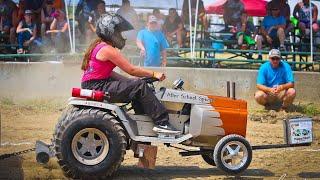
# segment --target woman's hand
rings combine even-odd
[[[160,72],[154,72],[154,73],[153,77],[159,79],[159,81],[163,81],[166,77],[164,73]]]

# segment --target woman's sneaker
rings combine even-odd
[[[154,131],[158,133],[162,133],[173,134],[177,134],[181,133],[181,132],[177,130],[172,126],[169,124],[165,124],[167,125],[157,125],[153,128],[153,132]]]

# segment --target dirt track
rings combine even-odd
[[[296,179],[311,178],[320,179],[320,122],[314,124],[315,141],[311,147],[296,148],[254,151],[253,156],[253,160],[248,169],[238,178],[249,179],[259,179],[263,178],[278,179],[281,177],[288,179]],[[59,102],[44,101],[38,100],[25,103],[21,105],[16,105],[9,101],[1,103],[2,135],[2,143],[33,143],[38,139],[44,140],[49,142],[56,122],[61,113],[60,109],[63,107],[63,103]],[[179,157],[178,150],[160,145],[158,151],[157,166],[155,170],[149,170],[141,169],[136,167],[137,159],[133,158],[133,152],[127,151],[124,162],[114,179],[224,179],[235,178],[226,175],[221,171],[216,168],[206,164],[200,156],[188,157]],[[0,161],[0,179],[60,179],[64,178],[62,172],[55,159],[51,159],[48,165],[42,167],[36,163],[34,152],[23,156]],[[248,125],[247,138],[252,145],[283,143],[282,121],[271,122],[248,121]],[[32,145],[5,145],[0,148],[0,154],[16,151],[32,147]]]

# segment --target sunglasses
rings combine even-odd
[[[274,61],[279,61],[281,59],[278,57],[272,57],[271,60]]]

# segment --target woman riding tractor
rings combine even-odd
[[[118,49],[122,49],[125,45],[125,40],[120,33],[133,29],[132,25],[122,17],[120,15],[108,12],[100,17],[100,18],[97,22],[96,32],[98,36],[98,39],[91,43],[84,56],[81,69],[84,71],[81,82],[81,87],[85,89],[90,89],[104,91],[110,93],[110,102],[116,103],[133,101],[133,104],[138,104],[142,107],[143,111],[153,119],[155,126],[153,130],[157,132],[170,133],[179,133],[169,123],[169,118],[168,113],[165,108],[156,97],[145,81],[137,78],[127,78],[113,71],[114,67],[118,67],[125,72],[136,77],[152,77],[160,80],[161,81],[165,79],[165,74],[161,72],[152,71],[130,64],[128,60],[122,55]]]

